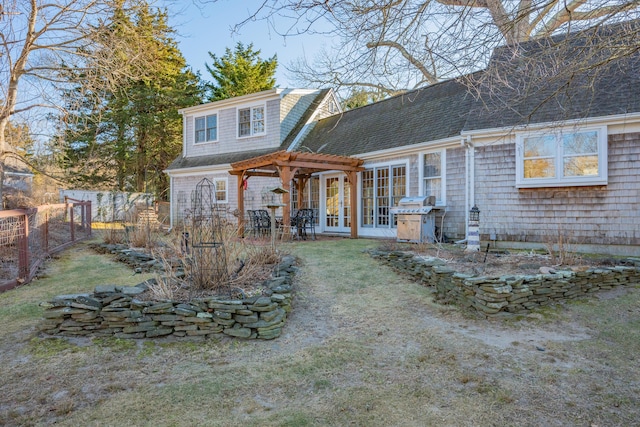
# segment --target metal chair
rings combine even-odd
[[[263,235],[268,235],[271,231],[271,218],[267,210],[256,210],[257,215],[258,231]]]
[[[292,213],[292,214],[290,218],[290,222],[291,234],[292,238],[294,235],[299,241],[300,235],[300,230],[298,229],[299,215],[299,211],[297,210]]]
[[[306,236],[306,230],[309,230],[311,232],[312,240],[316,240],[315,225],[316,215],[314,209],[304,209],[303,216],[306,219],[303,225],[305,232]]]
[[[270,218],[268,212],[264,210],[247,210],[250,221],[251,232],[255,238],[256,237],[263,236],[269,233],[270,229]]]
[[[306,240],[308,234],[307,231],[311,231],[312,239],[314,240],[316,239],[315,230],[315,217],[313,209],[301,209],[296,212],[295,216],[291,220],[291,226],[295,229],[297,238]]]

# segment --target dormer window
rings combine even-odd
[[[255,106],[257,107],[243,108],[238,110],[238,137],[245,137],[263,134],[265,133],[265,116],[264,112],[265,110],[264,106]]]
[[[217,140],[217,114],[212,114],[214,115],[209,115],[195,118],[195,143],[212,142]]]

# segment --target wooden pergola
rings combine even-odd
[[[351,224],[351,238],[357,238],[358,234],[357,225],[357,172],[364,170],[362,166],[363,160],[349,157],[305,152],[291,152],[283,150],[231,164],[232,169],[229,173],[237,176],[238,201],[239,219],[239,234],[244,235],[244,181],[253,176],[272,177],[280,177],[281,187],[289,192],[292,180],[297,189],[298,206],[302,205],[304,188],[312,174],[324,171],[342,171],[347,175],[350,184]],[[290,226],[290,201],[288,197],[283,197],[283,222],[286,229]]]

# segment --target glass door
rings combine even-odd
[[[324,220],[325,230],[337,232],[346,232],[350,230],[351,221],[350,188],[347,175],[332,175],[325,178],[325,216]]]

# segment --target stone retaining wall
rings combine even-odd
[[[62,295],[40,305],[46,308],[39,329],[46,334],[72,336],[91,336],[95,337],[114,336],[118,338],[151,338],[163,336],[185,337],[190,336],[218,337],[227,336],[251,339],[273,339],[280,335],[291,307],[292,289],[292,277],[296,270],[293,257],[284,257],[274,272],[274,277],[265,282],[263,295],[240,299],[204,298],[185,303],[173,301],[144,301],[136,298],[148,288],[147,282],[131,287],[108,285],[97,286],[92,294]]]
[[[395,251],[372,251],[371,255],[389,265],[397,271],[408,275],[429,286],[433,287],[438,301],[475,309],[482,314],[490,317],[527,312],[538,307],[591,294],[598,291],[612,289],[618,286],[637,285],[640,281],[640,259],[625,259],[626,265],[603,268],[591,268],[584,271],[558,271],[552,274],[516,275],[497,277],[480,277],[456,272],[439,259],[416,256],[410,253]]]

